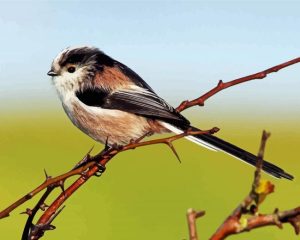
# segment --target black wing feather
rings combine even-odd
[[[97,107],[101,107],[105,102],[106,97],[108,96],[108,92],[100,90],[99,88],[95,88],[93,89],[85,89],[84,91],[80,91],[76,92],[76,95],[78,99],[86,105],[91,106]]]
[[[99,89],[95,88],[96,89],[89,89],[75,93],[80,101],[89,106],[102,107],[100,108],[120,110],[127,112],[146,117],[152,119],[162,120],[172,124],[176,126],[189,126],[190,122],[180,114],[172,107],[154,93],[146,89],[140,88],[134,89],[121,90],[114,92],[110,94]]]
[[[149,91],[123,90],[125,91],[118,91],[108,96],[103,106],[101,107],[105,108],[122,110],[128,112],[147,117],[147,118],[163,120],[172,124],[182,126],[187,126],[191,123],[180,114],[172,107],[154,93]]]

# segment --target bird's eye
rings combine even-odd
[[[67,71],[70,73],[74,73],[76,69],[74,68],[76,67],[70,66],[72,67],[68,67]]]

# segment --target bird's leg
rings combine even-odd
[[[94,147],[92,147],[80,162],[76,164],[74,168],[71,170],[77,169],[85,165],[90,162],[96,162],[95,158],[96,160],[99,156],[100,157],[109,151],[112,147],[111,148],[108,144],[108,136],[105,143],[105,146],[103,150],[100,150],[102,151],[95,156],[97,157],[92,157],[90,156],[90,152],[92,151]],[[101,165],[101,168],[98,163],[99,170],[100,168],[103,174],[103,171],[104,173],[105,167]]]
[[[105,171],[106,167],[97,162],[97,158],[93,157],[90,156],[90,151],[89,151],[80,162],[76,164],[76,166],[71,170],[77,169],[91,162],[95,162],[95,163],[98,167],[99,170],[95,173],[95,176],[99,177]],[[96,155],[99,156],[104,155],[110,149],[107,149],[106,147],[98,154]]]
[[[92,157],[91,158],[90,153],[93,149],[93,147],[92,147],[80,162],[78,162],[72,170],[77,169],[89,163],[90,162],[95,162],[99,169],[99,171],[95,173],[95,176],[101,176],[101,175],[105,170],[106,168],[99,163],[96,162],[96,159],[107,153],[109,151],[114,149],[119,150],[123,148],[123,146],[116,144],[117,143],[110,145],[108,143],[108,138],[107,136],[104,149],[94,157]],[[154,133],[151,131],[149,131],[137,139],[129,141],[131,142],[129,143],[137,143],[144,139],[145,137],[150,136]]]

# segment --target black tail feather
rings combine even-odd
[[[223,140],[212,135],[206,134],[202,134],[204,135],[195,135],[194,137],[198,138],[208,143],[225,152],[238,158],[251,165],[256,166],[256,164],[258,157],[234,145]],[[271,163],[264,160],[262,169],[269,174],[277,178],[285,178],[291,180],[295,177],[285,172],[284,170],[277,166]],[[196,131],[200,129],[198,129],[193,127],[191,128]]]

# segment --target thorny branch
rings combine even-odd
[[[182,102],[177,108],[177,111],[181,112],[182,111],[186,109],[197,105],[200,106],[204,106],[204,103],[206,100],[222,90],[233,86],[239,84],[252,80],[265,78],[268,74],[276,72],[282,69],[292,65],[300,62],[300,57],[278,65],[260,72],[236,79],[225,83],[221,80],[218,82],[217,86],[212,89],[198,98],[195,99],[190,101],[187,100]]]
[[[144,146],[158,144],[165,144],[170,147],[177,157],[178,157],[172,142],[189,135],[208,134],[213,134],[220,130],[215,127],[207,131],[193,131],[189,130],[181,134],[169,137],[142,142],[133,142],[125,146],[114,148],[110,148],[94,156],[89,156],[89,152],[85,157],[90,161],[85,165],[54,178],[47,176],[45,182],[32,191],[21,198],[1,212],[0,213],[0,218],[7,217],[11,211],[30,199],[45,188],[49,188],[62,187],[66,179],[75,175],[80,175],[80,177],[69,187],[61,193],[58,197],[47,209],[39,220],[37,224],[33,225],[29,220],[26,225],[24,231],[28,229],[31,234],[29,239],[39,239],[43,234],[45,230],[51,230],[54,228],[50,226],[50,220],[57,211],[64,201],[66,200],[81,186],[92,176],[96,175],[104,170],[107,163],[116,155],[121,152]],[[36,213],[35,209],[39,208],[40,204],[37,204],[34,210],[27,210],[26,212],[31,220]],[[31,226],[36,231],[31,231],[27,226]],[[44,201],[40,203],[44,205]]]
[[[221,240],[231,235],[248,231],[265,226],[273,225],[282,228],[282,224],[289,223],[293,226],[296,234],[299,234],[300,230],[300,207],[285,211],[280,211],[276,208],[272,214],[261,214],[258,212],[259,206],[269,194],[274,191],[274,186],[271,182],[261,179],[261,172],[266,142],[270,135],[270,134],[264,131],[263,132],[261,143],[258,155],[258,160],[250,193],[245,198],[238,206],[225,220],[210,238],[210,240]],[[198,217],[197,212],[189,209],[187,215],[188,215],[189,237],[190,240],[198,240],[195,222]]]
[[[101,168],[105,168],[105,166],[109,161],[112,157],[121,152],[139,147],[156,144],[165,144],[170,147],[177,157],[178,156],[172,144],[172,142],[189,135],[208,134],[213,134],[220,130],[216,127],[206,131],[188,131],[174,136],[161,139],[157,139],[148,141],[135,143],[131,143],[125,146],[120,149],[114,149],[110,150],[106,153],[101,153],[100,155],[96,155],[93,160],[95,164],[89,168],[87,172],[82,173],[81,177],[78,178],[72,185],[59,195],[39,219],[36,226],[43,226],[47,225],[50,218],[71,195],[91,177],[95,175]],[[43,229],[41,231],[34,233],[38,236],[42,236],[44,232]]]
[[[103,172],[107,163],[117,154],[123,151],[143,146],[155,144],[167,144],[178,158],[178,156],[171,142],[188,135],[199,134],[207,134],[207,131],[195,132],[188,131],[186,132],[172,137],[142,142],[133,142],[121,148],[110,148],[94,156],[90,156],[88,152],[84,159],[90,160],[86,164],[53,178],[47,177],[43,183],[27,194],[0,212],[0,219],[6,217],[15,209],[45,189],[47,189],[33,209],[27,209],[25,213],[29,215],[24,230],[22,240],[34,239],[38,239],[43,236],[44,232],[55,228],[51,224],[55,217],[60,213],[62,204],[81,186],[92,176],[100,176]],[[293,64],[300,62],[300,58],[297,58],[281,64],[258,73],[224,83],[220,80],[217,86],[198,98],[190,101],[184,101],[176,109],[180,112],[195,105],[203,106],[205,101],[223,89],[251,80],[264,78],[270,73],[278,71]],[[63,191],[49,207],[45,204],[45,200],[55,187],[61,187]],[[293,213],[299,210],[295,209],[282,213],[283,219],[296,226],[299,223],[293,218],[288,218]],[[64,191],[64,183],[66,180],[75,175],[81,176],[76,180]],[[39,209],[45,211],[35,226],[32,222],[34,217]],[[203,212],[197,212],[191,211],[191,213],[194,217],[194,220],[204,214]],[[220,129],[214,128],[208,131],[212,134]],[[255,223],[255,219],[248,223],[251,224]]]
[[[37,203],[35,207],[31,210],[32,209],[27,209],[24,213],[24,214],[28,214],[28,217],[23,231],[22,238],[23,239],[28,239],[28,237],[31,233],[32,230],[34,230],[33,221],[34,218],[39,209],[45,210],[48,206],[44,203],[47,198],[51,193],[55,187],[49,186],[40,199]]]

